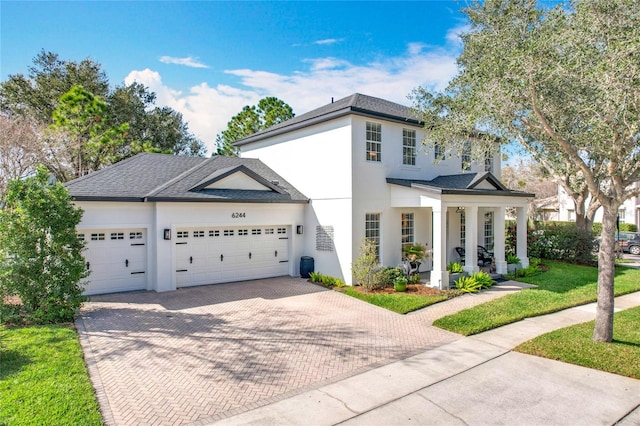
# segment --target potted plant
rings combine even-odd
[[[395,291],[399,292],[403,292],[406,291],[407,285],[407,278],[403,276],[399,276],[395,278],[393,282]]]
[[[447,266],[447,270],[449,273],[449,281],[450,285],[455,285],[455,283],[458,279],[466,274],[463,269],[463,265],[458,262],[450,262]]]
[[[403,255],[406,260],[408,260],[412,268],[417,270],[423,260],[427,254],[427,250],[426,246],[416,243],[414,244],[410,244],[403,247]]]
[[[519,266],[520,268],[520,259],[516,256],[512,254],[508,254],[506,259],[507,263],[507,269],[508,273],[513,273]]]

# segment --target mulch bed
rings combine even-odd
[[[405,292],[404,293],[416,295],[424,295],[429,296],[442,294],[441,290],[419,284],[408,284]],[[388,294],[401,293],[395,291],[394,287],[386,287],[382,289],[365,291],[363,287],[359,286],[355,286],[354,290],[361,293],[374,294]]]

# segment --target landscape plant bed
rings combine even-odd
[[[417,295],[434,296],[438,296],[443,294],[443,291],[438,289],[420,284],[407,284],[405,294]],[[400,294],[391,286],[380,289],[365,291],[364,287],[358,286],[353,286],[354,290],[361,293],[376,294]]]

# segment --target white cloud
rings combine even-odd
[[[462,42],[461,35],[470,31],[471,27],[469,24],[462,24],[452,28],[447,31],[446,38],[449,44],[460,47],[462,47]]]
[[[455,62],[457,51],[448,51],[441,48],[430,48],[418,43],[408,44],[405,54],[360,65],[353,64],[345,60],[331,57],[306,59],[303,63],[307,65],[306,69],[283,74],[263,70],[243,69],[228,70],[224,72],[240,79],[236,88],[226,85],[211,86],[205,82],[191,88],[186,92],[177,91],[163,84],[159,73],[148,69],[131,72],[124,81],[128,84],[135,81],[145,85],[157,94],[157,104],[169,106],[182,113],[192,132],[207,144],[210,153],[214,147],[216,135],[223,130],[231,117],[239,112],[243,106],[256,104],[262,97],[275,96],[289,104],[298,115],[331,102],[331,97],[336,100],[356,92],[379,97],[406,105],[411,105],[407,97],[414,88],[421,85],[435,91],[444,89],[457,70]]]
[[[172,64],[183,65],[188,67],[197,68],[209,68],[209,66],[199,61],[198,58],[186,57],[182,58],[167,56],[162,56],[158,59],[163,63],[168,64]]]
[[[327,39],[325,39],[314,41],[313,44],[320,45],[328,45],[337,43],[343,41],[343,39],[329,38]]]

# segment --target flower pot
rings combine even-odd
[[[455,286],[455,282],[461,277],[467,275],[467,273],[465,272],[461,272],[459,273],[450,273],[449,276],[449,282],[450,286]]]
[[[394,288],[396,292],[402,292],[406,291],[407,285],[406,283],[394,283]]]

